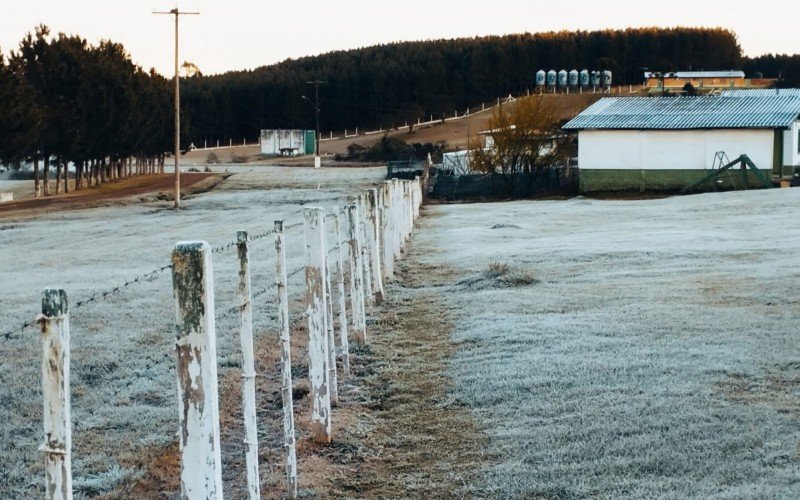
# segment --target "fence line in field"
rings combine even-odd
[[[274,291],[277,314],[280,345],[286,491],[288,498],[297,498],[297,471],[292,391],[288,278],[305,270],[305,311],[296,320],[308,320],[311,438],[318,443],[331,443],[332,404],[338,400],[338,363],[341,359],[343,381],[350,375],[349,336],[362,343],[367,343],[366,314],[385,297],[384,283],[394,277],[394,262],[400,258],[410,237],[422,203],[423,191],[419,176],[414,181],[393,179],[354,198],[349,204],[326,215],[323,207],[304,207],[304,221],[291,224],[276,220],[274,228],[252,236],[238,230],[236,241],[214,248],[204,241],[178,242],[173,250],[171,264],[141,276],[160,275],[165,269],[172,269],[178,387],[180,478],[182,498],[222,498],[222,464],[220,446],[216,321],[238,313],[241,321],[239,336],[242,352],[242,397],[247,491],[250,499],[260,498],[255,383],[255,358],[252,321],[253,299]],[[42,330],[43,350],[42,372],[44,405],[46,498],[72,498],[71,455],[69,312],[67,293],[61,289],[46,289],[43,293],[42,312],[36,320]],[[239,264],[237,305],[216,316],[213,256],[236,247]],[[252,289],[248,242],[274,236],[276,255],[275,280],[254,293]],[[287,272],[285,239],[288,228],[304,226],[304,266]],[[140,276],[108,291],[96,293],[73,308],[98,300],[140,281]],[[336,333],[340,334],[337,353]]]

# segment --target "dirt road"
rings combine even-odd
[[[33,216],[54,211],[67,210],[76,210],[136,201],[145,195],[149,199],[172,199],[171,191],[174,187],[174,178],[171,173],[146,176],[137,176],[107,183],[100,186],[42,198],[31,198],[0,204],[0,218]],[[181,179],[181,195],[187,195],[208,190],[225,178],[225,174],[199,173],[183,173]]]

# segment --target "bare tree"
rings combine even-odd
[[[470,146],[471,152],[470,163],[472,170],[496,175],[504,184],[508,195],[514,197],[521,186],[526,187],[525,193],[530,193],[530,189],[548,175],[552,175],[555,169],[563,169],[567,167],[569,155],[568,150],[570,139],[560,128],[563,112],[559,107],[559,100],[546,96],[537,95],[523,98],[497,108],[488,122],[489,130],[483,135],[487,136],[486,145],[481,145],[479,138]]]

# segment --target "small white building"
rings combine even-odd
[[[720,165],[716,153],[724,153],[731,161],[745,153],[766,177],[778,178],[791,176],[800,163],[800,95],[787,93],[783,95],[754,95],[683,97],[604,98],[589,107],[565,125],[563,129],[578,131],[578,163],[582,191],[655,190],[679,190],[704,177]]]
[[[261,154],[269,156],[292,156],[310,154],[315,153],[315,132],[311,130],[298,130],[270,129],[268,130],[261,130],[260,141]]]
[[[459,150],[461,151],[449,152],[443,154],[442,168],[446,170],[451,170],[454,175],[461,175],[472,174],[470,163],[470,150]]]

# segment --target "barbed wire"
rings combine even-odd
[[[305,269],[306,266],[303,265],[295,269],[287,274],[287,279],[294,276],[298,274]]]
[[[262,239],[271,235],[275,234],[277,231],[273,229],[262,233],[247,237],[249,241],[256,241]]]
[[[173,265],[169,264],[156,269],[148,273],[141,274],[133,279],[127,281],[121,285],[100,292],[96,292],[84,299],[76,301],[72,309],[73,311],[81,308],[90,303],[100,300],[104,300],[109,296],[114,294],[132,285],[144,282],[145,281],[151,281],[161,275],[166,269],[172,269]]]
[[[341,246],[341,244],[337,244],[332,246],[331,247],[327,253],[329,255],[339,250]]]
[[[169,264],[127,280],[118,286],[93,293],[89,296],[76,301],[71,308],[71,313],[89,304],[105,300],[109,297],[133,285],[154,279],[173,266]],[[19,326],[0,334],[4,340],[8,340],[15,336],[36,325],[36,319],[35,320],[21,321]],[[237,246],[237,241],[232,241],[211,249],[211,254],[219,254]],[[260,240],[278,232],[274,229],[248,237],[249,241]],[[284,226],[284,232],[299,227],[303,226],[304,222],[296,222]],[[242,306],[238,305],[226,311],[219,319],[223,318],[230,314],[240,311]],[[292,277],[304,270],[306,266],[302,266],[287,274],[287,278]],[[258,291],[253,297],[262,295],[277,285],[277,283]]]
[[[219,321],[242,311],[246,305],[244,304],[237,304],[227,309],[222,313],[214,318]],[[256,299],[277,288],[278,283],[277,281],[255,292],[251,293],[251,302]],[[306,266],[300,266],[287,274],[287,279],[294,276],[304,270]],[[276,303],[278,299],[273,299],[263,303],[267,305],[271,305]]]
[[[221,253],[237,245],[237,241],[233,241],[218,247],[212,248],[211,253],[213,254],[217,253]]]
[[[70,313],[80,309],[88,304],[95,302],[102,301],[132,285],[154,280],[158,277],[166,270],[172,268],[171,264],[157,268],[152,271],[138,275],[132,279],[126,280],[123,284],[104,290],[92,293],[90,296],[77,300],[70,309]],[[0,334],[5,340],[9,340],[14,335],[20,333],[36,324],[35,320],[24,321],[19,327],[18,327]]]
[[[222,245],[212,248],[211,253],[216,254],[222,253],[238,245],[238,241],[232,241]],[[276,229],[272,229],[267,231],[250,236],[248,236],[248,241],[257,241],[277,233]],[[283,227],[284,232],[302,226],[304,222],[296,222]]]
[[[246,306],[246,304],[237,304],[227,309],[222,313],[215,317],[215,321],[219,321],[223,319],[226,319],[231,316],[242,312]],[[253,300],[265,294],[276,287],[277,283],[272,285],[264,288],[255,293],[251,297],[251,305]],[[273,305],[277,302],[277,298],[266,302],[261,305]]]

